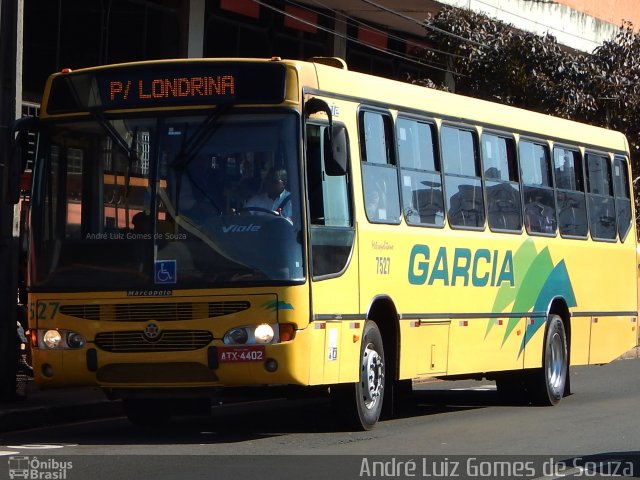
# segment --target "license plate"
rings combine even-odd
[[[217,353],[219,363],[248,362],[260,361],[264,360],[265,347],[261,345],[255,345],[257,346],[235,347],[219,347]]]

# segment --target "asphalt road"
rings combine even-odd
[[[375,430],[368,432],[345,431],[328,401],[320,400],[279,400],[213,408],[211,417],[179,417],[162,428],[149,430],[134,427],[123,417],[1,434],[0,443],[0,478],[9,478],[9,465],[17,466],[17,458],[38,459],[34,466],[51,477],[53,470],[62,472],[55,460],[72,462],[73,467],[65,471],[65,479],[150,478],[212,478],[251,478],[358,478],[367,477],[406,478],[443,476],[447,478],[541,478],[547,473],[546,478],[596,478],[577,463],[576,459],[592,467],[591,458],[606,458],[608,473],[640,477],[640,360],[622,360],[603,366],[572,368],[572,394],[555,407],[505,406],[500,404],[493,383],[488,381],[434,382],[415,386],[413,396],[402,404],[397,418],[380,422]],[[549,461],[572,461],[566,469],[527,469],[529,460],[544,464]],[[491,459],[504,457],[526,470],[515,470],[513,464],[497,473]],[[468,459],[477,457],[488,463],[484,474],[479,466],[469,471]],[[456,462],[468,468],[452,470]],[[2,458],[14,459],[4,467]]]

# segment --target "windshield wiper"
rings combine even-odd
[[[102,111],[94,108],[89,110],[91,116],[107,134],[111,140],[115,142],[126,154],[127,160],[127,168],[125,174],[125,190],[124,195],[125,199],[126,223],[126,227],[129,228],[129,217],[128,213],[129,207],[130,177],[133,164],[139,162],[137,147],[138,128],[136,128],[132,134],[131,146],[126,141],[113,125],[106,117]],[[114,167],[114,175],[116,175]]]
[[[128,145],[126,141],[104,115],[100,110],[94,109],[90,109],[89,111],[92,117],[103,129],[108,135],[127,155],[130,161],[138,161],[137,153],[134,149],[136,142],[135,135],[132,141],[132,145]]]
[[[220,119],[224,114],[228,113],[232,107],[228,106],[218,106],[215,110],[211,112],[203,122],[199,126],[192,137],[187,140],[185,131],[184,141],[174,160],[170,163],[170,167],[179,173],[179,178],[182,179],[182,174],[186,169],[189,164],[198,154],[203,147],[210,136],[212,136],[221,124]],[[190,182],[209,202],[213,206],[217,209],[218,213],[222,214],[224,212],[217,203],[214,198],[210,196],[206,190],[200,186],[198,182],[187,172],[187,176]]]
[[[186,136],[180,151],[176,156],[174,160],[169,166],[177,170],[182,170],[196,157],[204,145],[206,140],[219,128],[220,124],[219,119],[233,107],[227,106],[220,106],[208,115],[200,125],[192,137],[186,141]]]

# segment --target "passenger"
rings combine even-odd
[[[377,221],[381,219],[380,211],[381,203],[380,199],[380,195],[377,189],[372,189],[369,191],[365,191],[365,200],[366,204],[365,206],[366,212],[370,220]]]
[[[133,229],[135,233],[139,233],[142,234],[151,232],[151,220],[149,215],[142,211],[137,213],[132,217],[131,221],[133,225]]]

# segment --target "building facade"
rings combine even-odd
[[[21,73],[16,77],[21,80],[23,101],[38,104],[46,76],[61,69],[140,60],[182,57],[259,57],[308,58],[314,56],[338,56],[346,59],[350,69],[396,78],[417,77],[437,77],[438,72],[429,72],[417,61],[420,49],[424,48],[425,20],[446,5],[481,12],[525,30],[540,34],[551,33],[564,45],[575,50],[589,52],[616,34],[624,20],[640,25],[640,2],[634,0],[218,0],[15,0],[24,4]]]

